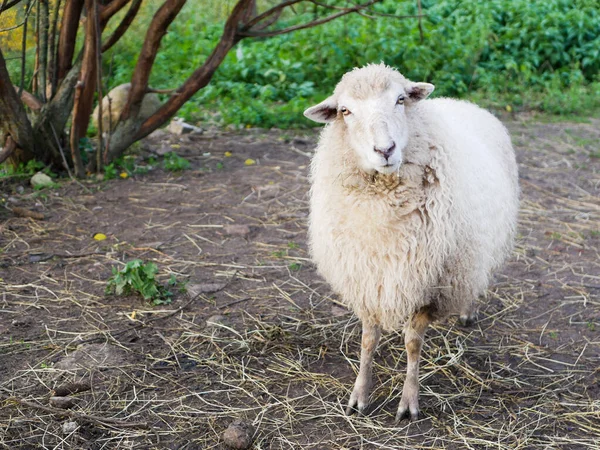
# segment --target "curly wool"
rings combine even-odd
[[[403,162],[397,173],[389,175],[363,173],[358,167],[356,157],[348,142],[343,120],[336,120],[324,128],[311,167],[311,212],[309,222],[309,239],[312,255],[320,273],[362,321],[379,325],[388,330],[402,327],[412,314],[427,305],[433,305],[438,319],[460,312],[487,289],[492,271],[502,263],[511,251],[516,225],[519,192],[517,168],[509,136],[502,124],[489,113],[469,103],[447,99],[422,100],[408,109],[409,141],[403,152]]]

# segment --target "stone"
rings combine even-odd
[[[251,424],[241,420],[235,420],[228,426],[223,435],[223,441],[226,446],[233,449],[242,450],[248,449],[252,445],[253,437],[255,431],[253,426]]]
[[[234,224],[230,225],[227,225],[223,227],[223,231],[228,235],[245,237],[251,233],[251,229],[248,225],[238,224]]]
[[[221,325],[228,325],[228,320],[226,316],[215,314],[217,315],[210,316],[206,321],[206,326],[209,327],[217,327],[217,328]]]
[[[62,428],[63,433],[66,434],[70,434],[77,430],[78,426],[77,422],[72,421],[68,421],[68,422],[63,423]]]
[[[192,125],[185,122],[181,119],[176,119],[171,121],[168,127],[168,131],[173,134],[177,135],[181,135],[191,133],[196,133],[200,134],[204,131],[200,128]]]
[[[188,294],[192,298],[200,294],[204,293],[209,294],[217,292],[223,289],[227,285],[224,283],[202,283],[198,284],[189,284],[186,286]]]
[[[50,406],[52,406],[56,408],[65,409],[69,409],[73,407],[76,403],[77,400],[75,398],[66,396],[67,397],[56,396],[52,396],[54,397],[50,397],[49,402]]]
[[[164,130],[160,129],[157,129],[148,135],[147,138],[157,140],[161,140],[167,136],[167,134]]]
[[[51,177],[42,172],[38,172],[32,177],[30,181],[31,185],[35,188],[42,188],[51,186],[55,185]]]
[[[62,370],[72,370],[120,366],[126,358],[125,352],[114,345],[104,343],[102,344],[85,344],[81,345],[72,353],[55,364],[54,368]]]

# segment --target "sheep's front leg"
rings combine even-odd
[[[346,409],[346,414],[351,415],[353,408],[357,408],[360,413],[363,413],[368,406],[371,386],[372,382],[372,367],[373,357],[381,336],[381,327],[378,325],[374,325],[363,323],[361,348],[360,367],[356,381]]]
[[[419,379],[418,381],[420,355],[425,334],[426,329],[433,320],[433,318],[428,308],[423,308],[413,316],[406,326],[404,331],[407,356],[407,373],[399,406],[396,417],[396,423],[409,414],[411,419],[415,421],[418,417],[419,409],[418,401],[419,393]]]

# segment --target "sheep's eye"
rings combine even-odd
[[[397,105],[401,105],[404,104],[404,100],[405,100],[404,96],[399,96],[396,103]]]
[[[349,115],[350,114],[352,113],[345,107],[341,107],[340,110],[341,113],[345,116]]]

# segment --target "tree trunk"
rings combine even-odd
[[[7,146],[15,147],[8,156],[13,165],[26,162],[34,157],[34,143],[32,126],[28,118],[23,104],[13,86],[8,73],[3,55],[0,49],[0,148]],[[10,140],[5,139],[10,136]]]

